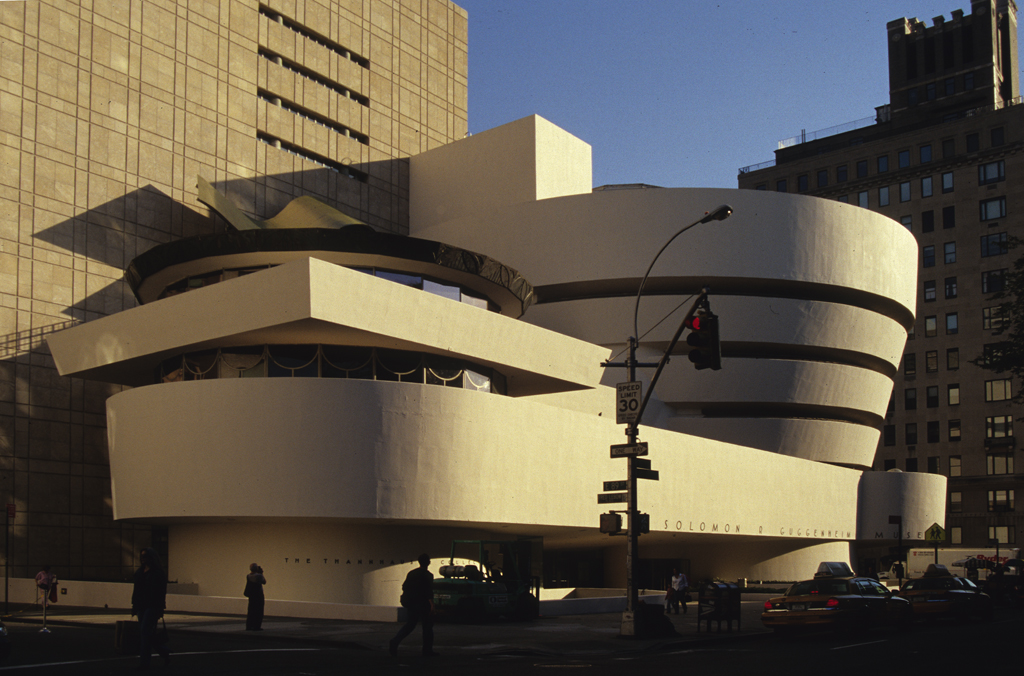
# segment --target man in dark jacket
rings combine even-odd
[[[433,594],[432,590],[433,576],[428,569],[430,560],[427,554],[421,554],[418,558],[420,567],[409,572],[402,588],[403,592],[400,601],[407,610],[409,619],[389,643],[389,649],[392,656],[396,656],[399,643],[413,631],[417,623],[422,623],[423,640],[422,653],[425,657],[438,655],[432,650],[433,640]]]
[[[140,625],[140,668],[148,669],[153,642],[160,643],[155,647],[167,665],[170,661],[169,650],[162,636],[157,640],[157,623],[163,615],[166,606],[167,576],[162,568],[158,554],[151,548],[145,548],[140,555],[141,565],[135,573],[132,600],[132,616],[138,616]]]

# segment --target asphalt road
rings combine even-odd
[[[283,675],[316,676],[341,673],[380,676],[414,673],[512,675],[535,673],[629,674],[635,672],[675,673],[684,669],[688,675],[821,673],[862,676],[869,673],[952,674],[994,670],[998,673],[1019,673],[1024,656],[1019,645],[1024,632],[1024,611],[1000,611],[993,622],[958,624],[950,622],[916,626],[908,631],[876,630],[853,636],[838,636],[829,632],[781,638],[765,634],[747,636],[710,645],[667,644],[644,653],[543,655],[506,648],[495,652],[445,654],[426,659],[413,652],[392,659],[385,651],[284,638],[253,640],[252,636],[238,636],[184,631],[171,636],[174,653],[169,667],[154,655],[152,673],[203,675]],[[0,674],[91,675],[119,674],[134,670],[138,658],[115,655],[110,626],[52,626],[49,634],[39,632],[39,624],[8,624],[13,649],[9,658],[0,666]]]

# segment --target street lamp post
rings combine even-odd
[[[626,366],[630,384],[636,382],[636,367],[653,367],[657,368],[633,420],[627,423],[626,434],[629,446],[634,447],[638,442],[638,428],[644,411],[660,375],[683,331],[701,303],[706,303],[708,289],[703,289],[684,319],[661,359],[656,364],[638,363],[636,359],[636,350],[639,343],[638,316],[639,304],[648,278],[658,258],[675,239],[688,230],[700,224],[724,220],[732,214],[732,208],[727,205],[722,205],[706,213],[703,217],[677,231],[661,248],[653,258],[638,288],[634,309],[633,334],[628,340],[628,356],[624,363],[605,362],[602,366]],[[635,564],[638,558],[639,517],[637,495],[638,464],[636,455],[630,453],[627,457],[627,480],[626,609],[623,615],[620,634],[624,636],[634,636],[638,634],[634,615],[639,604],[639,597],[635,573]]]

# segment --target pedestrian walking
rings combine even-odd
[[[131,615],[139,617],[140,643],[140,669],[148,669],[151,657],[151,652],[154,646],[166,664],[170,664],[170,654],[167,642],[166,631],[157,631],[157,623],[163,617],[166,604],[167,576],[162,567],[159,556],[153,548],[145,548],[140,555],[140,566],[135,573],[133,590]]]
[[[407,609],[409,619],[389,643],[389,651],[392,656],[397,656],[398,647],[402,640],[412,632],[418,623],[422,625],[423,640],[422,649],[423,656],[428,657],[438,655],[433,650],[433,620],[432,615],[434,610],[432,584],[433,576],[428,569],[430,559],[427,554],[422,554],[418,557],[419,567],[409,572],[403,585],[400,600],[401,605]]]
[[[263,586],[267,584],[262,569],[257,563],[252,563],[249,568],[251,572],[247,575],[244,594],[248,599],[246,626],[246,631],[262,631],[261,626],[264,614],[265,599]]]
[[[672,609],[677,616],[679,613],[679,607],[682,606],[683,614],[687,614],[686,597],[688,586],[688,579],[685,573],[678,572],[678,569],[673,569],[670,588],[669,599],[669,606],[666,610],[666,614]]]

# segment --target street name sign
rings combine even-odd
[[[620,493],[606,493],[598,494],[598,504],[623,503],[628,503],[628,493],[624,492]]]
[[[628,490],[628,480],[621,480],[619,481],[607,481],[603,482],[603,490],[607,492],[614,491],[621,491]]]
[[[616,405],[616,424],[630,424],[635,422],[638,414],[640,404],[642,400],[642,383],[638,381],[623,382],[616,385],[617,396]]]
[[[610,445],[610,457],[615,458],[619,457],[638,456],[646,456],[648,453],[648,442],[642,442],[635,444]]]
[[[637,468],[635,471],[635,475],[637,479],[646,479],[655,481],[659,480],[659,471],[647,469]]]

